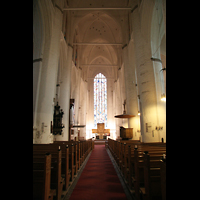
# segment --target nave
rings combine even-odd
[[[33,125],[33,187],[34,199],[49,200],[62,200],[68,198],[69,192],[76,184],[90,158],[95,152],[93,139],[104,139],[108,140],[106,151],[112,154],[112,159],[117,169],[134,197],[138,200],[165,200],[166,132],[166,0],[60,0],[33,0],[33,7]],[[159,159],[163,156],[162,163]]]
[[[89,199],[118,199],[151,200],[166,200],[166,143],[143,143],[139,141],[127,140],[109,140],[105,142],[105,145],[100,144],[96,146],[92,139],[84,141],[56,141],[52,144],[33,144],[33,199],[50,200]]]
[[[94,148],[88,161],[71,195],[69,199],[72,200],[76,200],[80,199],[87,200],[100,200],[102,199],[107,200],[112,199],[119,200],[123,200],[128,199],[124,191],[120,181],[115,170],[110,158],[105,147],[105,145],[94,145]]]
[[[131,140],[139,140],[145,143],[166,141],[166,0],[83,0],[33,0],[33,144],[47,144],[56,141],[85,140],[96,136],[93,130],[97,128],[97,123],[105,123],[105,130],[111,130],[104,135],[114,140],[120,138],[120,127],[131,128],[133,133]],[[116,117],[125,112],[133,117],[124,119]]]
[[[110,158],[111,155],[107,147],[107,141],[105,145],[100,144],[94,145],[94,141],[90,140],[84,141],[58,141],[51,144],[33,144],[33,200],[51,200],[85,199],[131,199],[130,197],[126,198],[126,195],[120,181]]]

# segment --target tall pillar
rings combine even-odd
[[[141,28],[140,19],[138,11],[138,7],[132,14],[132,18],[134,30],[133,32],[135,52],[136,64],[138,83],[140,94],[139,92],[140,97],[141,113],[141,138],[142,142],[159,142],[160,140],[160,135],[159,131],[154,130],[156,126],[158,126],[157,103],[156,89],[153,62],[151,59],[151,46],[150,41],[146,41],[143,37],[141,33]]]
[[[162,69],[167,65],[164,63],[162,63],[161,58],[161,48],[163,53],[164,52],[165,52],[164,48],[165,38],[163,38],[163,35],[165,35],[165,30],[162,28],[164,28],[166,24],[165,23],[166,15],[165,10],[166,12],[165,3],[167,3],[163,1],[163,4],[159,1],[156,2],[157,5],[154,7],[152,15],[151,30],[151,51],[153,68],[154,72],[155,88],[156,92],[157,110],[157,124],[155,128],[154,129],[155,132],[158,132],[159,138],[159,142],[163,138],[166,143],[166,102],[161,101],[161,96],[162,94],[166,94],[165,90],[164,81],[163,71]],[[158,15],[158,10],[162,10],[162,15]],[[158,20],[162,18],[162,21]],[[164,23],[164,27],[163,26]]]
[[[62,135],[58,135],[54,136],[55,138],[55,140],[64,141],[68,141],[69,139],[69,122],[70,96],[71,69],[72,67],[72,49],[69,45],[68,47],[63,36],[63,38],[61,41],[60,60],[60,74],[61,72],[60,81],[60,88],[59,97],[58,101],[61,108],[64,112],[62,123],[64,124],[65,128],[63,128]]]
[[[113,105],[113,80],[107,79],[107,124],[109,129],[113,129],[115,128],[114,123],[114,114],[113,110],[114,112]]]
[[[119,115],[123,113],[123,104],[125,97],[124,74],[124,67],[122,66],[121,70],[119,72],[118,80],[114,83],[114,87],[115,103],[115,111],[114,115]],[[127,119],[125,119],[115,118],[116,136],[117,139],[120,135],[120,126],[124,126],[125,128],[129,128],[128,127]]]
[[[86,120],[87,114],[86,114],[88,110],[87,107],[87,97],[88,99],[87,95],[88,91],[87,90],[87,83],[80,77],[79,76],[80,81],[79,86],[79,91],[78,96],[80,97],[79,100],[79,120],[78,120],[80,125],[86,125]],[[84,128],[80,128],[80,137],[82,137],[86,138],[86,127],[82,127]]]
[[[60,42],[60,37],[62,25],[62,13],[60,9],[56,6],[55,7],[53,18],[52,32],[50,40],[46,38],[45,42],[50,44],[49,45],[48,53],[45,53],[42,62],[40,81],[37,106],[36,132],[35,139],[34,143],[49,143],[53,142],[53,137],[51,133],[51,121],[53,121],[53,115],[54,103],[53,101],[55,93],[56,85],[57,73],[59,56]]]
[[[35,142],[35,139],[37,131],[36,121],[37,115],[38,96],[39,92],[40,79],[42,64],[43,55],[44,45],[44,31],[42,18],[40,6],[38,1],[34,1],[33,4],[33,142]]]
[[[88,79],[87,89],[88,91],[88,95],[87,108],[87,112],[86,129],[86,137],[90,138],[92,135],[92,131],[90,130],[97,127],[94,127],[94,85],[93,81],[95,80],[91,79]]]
[[[133,42],[131,41],[130,41],[128,46],[123,49],[124,67],[125,84],[126,92],[126,105],[127,103],[126,111],[128,114],[135,115],[135,117],[131,118],[128,119],[128,126],[129,128],[133,128],[133,138],[131,139],[138,140],[140,136],[140,135],[138,131],[140,129],[139,127],[140,123],[140,119],[138,115],[138,100],[136,86],[135,69],[134,58],[133,60],[134,56]]]
[[[159,61],[153,61],[154,74],[155,78],[156,95],[157,101],[157,130],[154,131],[159,132],[159,136],[160,136],[159,140],[160,142],[163,137],[164,141],[165,143],[166,141],[166,102],[161,101],[161,96],[164,92],[166,95],[164,85],[164,79],[162,69],[162,63]]]
[[[165,38],[166,36],[166,0],[162,0],[162,10],[164,23],[165,33]]]

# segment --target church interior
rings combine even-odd
[[[166,0],[53,0],[33,0],[33,153],[34,167],[41,167],[36,162],[44,162],[46,167],[57,155],[57,149],[69,156],[66,160],[69,171],[65,173],[63,191],[69,191],[69,185],[72,186],[79,173],[81,181],[81,172],[93,156],[96,151],[109,152],[113,165],[117,166],[119,173],[129,189],[129,193],[135,193],[130,199],[157,199],[152,197],[153,191],[149,193],[146,187],[146,179],[142,182],[146,192],[141,189],[142,184],[137,185],[134,177],[136,166],[134,158],[141,153],[144,160],[148,165],[148,159],[161,160],[157,158],[162,157],[162,164],[155,162],[159,166],[161,182],[161,199],[165,199],[163,188],[163,177],[166,160]],[[56,192],[53,197],[59,199],[68,199],[65,195],[59,194],[58,186],[56,186]],[[50,190],[44,189],[42,199],[50,199]],[[40,154],[45,154],[45,160],[41,161]],[[120,199],[129,199],[127,196]],[[106,149],[101,149],[102,144]],[[74,162],[74,167],[69,165]],[[74,155],[74,160],[70,161]]]

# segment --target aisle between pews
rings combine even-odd
[[[61,199],[62,190],[67,191],[76,177],[82,164],[92,150],[92,139],[85,141],[58,141],[52,144],[33,144],[33,199],[37,199],[46,200],[53,199],[53,195],[57,200]]]

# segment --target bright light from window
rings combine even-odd
[[[105,76],[102,74],[100,73],[96,75],[94,79],[94,127],[97,127],[97,123],[105,123],[105,127],[107,128],[107,80]]]

